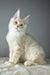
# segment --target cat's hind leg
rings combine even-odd
[[[30,60],[28,60],[24,62],[24,65],[27,66],[37,65],[39,64]]]
[[[33,66],[38,65],[43,65],[48,63],[43,59],[40,60],[36,59],[34,61],[30,60],[25,61],[24,64],[26,66],[28,66],[35,65]]]

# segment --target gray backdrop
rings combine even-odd
[[[0,56],[8,56],[9,50],[8,49],[8,45],[5,38],[8,31],[8,24],[10,19],[14,14],[19,7],[21,10],[21,18],[23,18],[28,15],[30,14],[31,16],[30,15],[30,19],[27,29],[27,33],[32,34],[30,35],[34,36],[35,39],[43,46],[46,53],[46,55],[49,59],[50,57],[50,44],[49,46],[50,42],[50,32],[49,34],[50,30],[50,25],[49,27],[50,19],[50,7],[49,0],[0,0]]]

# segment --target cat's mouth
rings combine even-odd
[[[20,32],[18,28],[14,28],[19,32]]]

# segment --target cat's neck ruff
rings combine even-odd
[[[16,37],[17,38],[23,38],[21,37],[25,36],[25,31],[18,32],[18,31],[9,30],[9,33],[13,35],[12,36]]]

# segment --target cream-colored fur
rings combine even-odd
[[[9,24],[9,29],[8,33],[6,37],[7,42],[8,42],[10,54],[9,55],[9,61],[6,62],[7,65],[13,65],[19,62],[20,62],[20,60],[24,61],[24,65],[31,65],[44,64],[46,63],[45,58],[45,54],[43,49],[37,42],[33,37],[26,33],[25,34],[25,30],[27,26],[28,25],[26,25],[29,17],[28,15],[25,19],[21,20],[23,19],[20,19],[20,10],[18,10],[15,15],[14,17],[13,15],[13,19],[12,17]],[[20,26],[19,28],[15,28],[18,26],[16,25],[20,25],[22,22],[23,26]],[[18,24],[15,24],[15,21],[19,22],[18,23]]]

